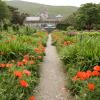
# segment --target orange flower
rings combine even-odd
[[[45,50],[44,46],[42,49],[42,52],[46,51]]]
[[[88,86],[88,87],[92,92],[95,88],[94,83],[89,83]]]
[[[90,78],[92,75],[92,73],[89,69],[86,73],[87,78]]]
[[[94,66],[94,70],[96,71],[100,71],[100,66],[96,65],[98,66]]]
[[[98,71],[93,71],[92,74],[94,76],[99,76],[100,74]]]
[[[35,48],[35,52],[39,53],[37,52],[39,52],[39,49],[37,48]]]
[[[17,66],[23,66],[23,62],[19,61],[17,64]]]
[[[24,59],[28,61],[29,60],[29,56],[27,54],[26,56],[25,54]]]
[[[87,78],[86,72],[81,72],[80,70],[77,74],[77,78],[78,77],[82,80],[88,79]]]
[[[65,41],[64,44],[64,46],[70,45],[71,43],[71,41]]]
[[[66,40],[64,43],[64,46],[67,46],[68,44]]]
[[[10,67],[10,68],[14,65],[12,64],[6,64],[6,67]]]
[[[33,65],[34,63],[35,62],[31,60],[29,63],[31,64],[29,65]]]
[[[20,83],[21,86],[25,88],[28,87],[28,83],[24,80],[21,80]]]
[[[28,60],[27,59],[23,59],[23,64],[27,65],[26,64],[28,63]]]
[[[43,56],[38,56],[38,60],[39,58],[41,61],[42,57]]]
[[[35,100],[35,98],[36,97],[32,96],[27,100]]]
[[[0,52],[0,55],[3,55],[4,53],[5,52]]]
[[[72,80],[75,81],[77,81],[78,77],[76,76],[78,75],[74,76]]]
[[[16,40],[16,37],[13,37],[12,40]]]
[[[3,63],[1,64],[0,65],[2,68],[6,67],[6,64]]]
[[[6,64],[6,67],[9,67],[9,64]]]
[[[31,74],[31,72],[27,70],[25,70],[22,72],[28,76],[32,75]]]
[[[16,77],[21,78],[22,78],[22,72],[18,71],[15,71],[14,74]]]

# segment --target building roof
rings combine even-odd
[[[59,15],[56,16],[56,18],[62,18],[63,16],[59,14]]]
[[[26,20],[24,21],[39,21],[40,19],[40,17],[36,17],[32,16],[34,17],[26,17]]]

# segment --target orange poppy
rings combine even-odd
[[[14,65],[12,64],[6,64],[6,67],[10,67],[10,68]]]
[[[25,70],[22,72],[28,76],[32,75],[31,74],[31,72],[27,70]]]
[[[72,80],[75,81],[77,81],[78,77],[76,76],[78,75],[74,76]]]
[[[90,78],[92,75],[92,73],[89,69],[86,73],[87,78]]]
[[[38,60],[39,58],[41,61],[42,57],[43,56],[38,56]]]
[[[22,78],[22,72],[18,71],[15,71],[14,74],[16,77],[21,78]]]
[[[92,74],[94,76],[99,76],[100,74],[98,71],[93,71]]]
[[[24,58],[25,60],[29,60],[29,56],[27,55],[25,55]]]
[[[35,48],[35,52],[38,52],[40,50],[37,48]]]
[[[86,72],[81,72],[80,70],[77,74],[77,78],[78,77],[82,80],[88,79],[87,78]]]
[[[0,65],[2,68],[6,67],[6,64],[3,63],[1,64]]]
[[[28,87],[28,83],[24,80],[21,80],[20,83],[21,86],[25,88]]]
[[[92,92],[95,88],[95,87],[94,83],[90,83],[89,82],[88,87]]]
[[[17,64],[17,66],[23,66],[23,62],[21,61],[20,60]]]
[[[96,65],[98,66],[94,66],[94,70],[96,71],[100,71],[100,66]]]
[[[29,63],[31,65],[35,64],[33,63],[35,62],[31,60]]]
[[[35,98],[36,97],[32,96],[27,100],[35,100]]]
[[[27,59],[23,59],[23,64],[27,65],[26,64],[28,63],[28,60]]]

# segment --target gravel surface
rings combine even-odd
[[[43,61],[40,71],[41,69],[41,74],[40,83],[36,91],[36,94],[35,99],[38,100],[73,100],[70,97],[69,93],[66,89],[65,86],[66,78],[63,72],[63,65],[61,61],[60,60],[55,47],[51,45],[51,35],[49,35],[49,39],[48,39],[46,51],[46,55],[44,59],[44,63]]]

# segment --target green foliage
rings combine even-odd
[[[98,22],[100,25],[100,10],[98,6],[100,6],[100,4],[87,3],[87,4],[82,5],[78,10],[76,13],[75,19],[76,23],[76,26],[81,29],[86,29],[90,30],[93,29],[93,25],[97,24]]]
[[[61,55],[65,56],[62,58],[64,58],[64,62],[67,62],[67,64],[72,63],[78,64],[79,65],[81,64],[82,66],[86,66],[84,65],[88,66],[92,66],[96,64],[100,59],[99,58],[100,54],[99,50],[100,48],[99,43],[100,45],[99,40],[100,37],[91,37],[86,35],[85,37],[83,34],[82,40],[77,43],[73,45],[71,45],[67,47],[64,48]],[[80,36],[79,37],[80,39]],[[83,62],[80,62],[81,61]]]
[[[76,100],[99,100],[100,98],[100,84],[99,86],[100,81],[100,77],[98,76],[93,76],[85,80],[76,79],[78,80],[74,81],[73,78],[77,73],[79,71],[86,72],[88,70],[93,71],[94,66],[96,65],[100,65],[100,40],[99,42],[100,37],[100,33],[98,32],[88,32],[78,33],[77,35],[71,36],[70,36],[66,34],[62,34],[62,32],[54,32],[52,35],[54,41],[56,41],[55,44],[60,55],[62,61],[64,62],[65,66],[66,67],[64,67],[67,73],[68,77],[67,84],[67,88],[69,88],[73,96],[74,95],[76,98]],[[90,91],[88,87],[88,83],[94,83],[95,87],[94,91]],[[69,43],[69,40],[71,44],[67,44],[65,43]]]
[[[56,28],[60,30],[66,30],[66,26],[67,27],[69,26],[67,24],[59,23],[61,24],[57,24]]]
[[[9,18],[10,16],[10,12],[7,6],[4,2],[0,0],[0,21],[6,18]]]
[[[63,22],[60,22],[66,24],[70,26],[72,26],[76,29],[81,30],[87,30],[96,29],[94,30],[98,29],[99,30],[100,29],[99,24],[100,26],[100,4],[86,3],[88,4],[85,4],[81,5],[81,6],[77,11],[66,18],[65,18]]]
[[[23,25],[24,21],[27,15],[28,17],[28,14],[24,13],[20,13],[17,8],[10,6],[8,6],[9,9],[11,13],[12,17],[11,18],[11,22],[12,24],[16,24]]]
[[[33,34],[32,33],[28,34],[27,33],[34,31],[34,29],[30,31],[27,32],[27,31],[24,26],[23,28],[19,27],[22,29],[19,29],[21,34],[20,35],[15,32],[11,30],[8,32],[3,31],[3,32],[0,33],[0,91],[0,100],[28,100],[30,96],[34,95],[35,88],[39,82],[39,64],[42,60],[43,62],[43,56],[45,55],[44,51],[45,49],[44,47],[46,43],[47,39],[47,34],[44,32],[37,32]],[[20,80],[25,80],[26,83],[27,81],[28,87],[22,87],[21,83],[20,85]],[[20,71],[22,75],[20,78],[15,75],[16,70],[17,71]],[[29,71],[30,75],[24,73],[24,69],[25,70]],[[35,49],[42,51],[43,52],[37,52]],[[11,67],[8,67],[6,66],[10,64],[11,64]],[[18,65],[21,61],[22,65]],[[2,63],[5,66],[3,67],[2,68]],[[40,55],[41,59],[39,57]],[[23,33],[26,32],[25,34]],[[26,55],[26,60],[25,58]]]

